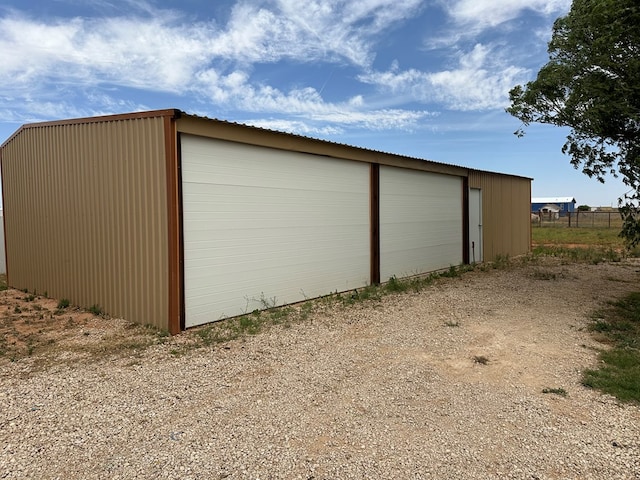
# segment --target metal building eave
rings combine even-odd
[[[0,146],[1,149],[24,131],[24,130],[38,128],[53,126],[73,125],[77,125],[115,121],[128,120],[144,118],[162,117],[179,118],[182,113],[179,109],[165,109],[161,110],[144,111],[121,114],[115,114],[109,115],[68,119],[28,123],[21,126],[7,139]]]
[[[183,113],[177,121],[178,132],[243,143],[266,147],[345,159],[431,172],[466,177],[469,168],[456,165],[437,162],[430,160],[380,151],[289,133],[266,129],[259,127]]]

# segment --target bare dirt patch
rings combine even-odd
[[[148,346],[161,342],[167,334],[119,319],[114,319],[71,305],[62,307],[59,300],[10,288],[0,291],[0,362],[13,362],[21,360],[31,360],[33,368],[45,368],[58,362],[74,362],[84,358],[98,359],[107,356],[128,354],[134,351],[142,351]]]

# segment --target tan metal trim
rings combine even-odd
[[[468,175],[468,168],[382,152],[300,136],[212,119],[183,114],[177,122],[179,132],[206,137],[265,147],[364,162],[463,177]]]
[[[91,117],[85,117],[32,123],[23,125],[2,144],[0,148],[4,147],[9,142],[25,130],[54,126],[75,125],[127,120],[157,117],[170,117],[177,118],[181,115],[181,111],[177,109],[159,110],[147,111]]]

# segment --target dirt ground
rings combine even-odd
[[[0,361],[34,360],[34,364],[45,365],[61,356],[70,360],[90,356],[97,359],[114,355],[126,355],[133,351],[140,352],[152,345],[161,344],[196,347],[201,343],[196,328],[172,338],[162,332],[120,319],[115,319],[71,305],[62,307],[59,300],[9,288],[0,292]],[[486,350],[499,352],[501,367],[497,365],[494,355],[492,373],[499,379],[504,379],[503,367],[512,367],[519,362],[536,363],[537,359],[560,358],[564,354],[553,341],[543,341],[553,330],[545,330],[546,318],[554,318],[561,310],[558,304],[558,282],[568,286],[559,301],[569,305],[574,304],[577,318],[599,308],[606,299],[615,298],[640,287],[640,259],[628,259],[622,263],[600,264],[600,270],[611,269],[615,272],[594,284],[592,278],[582,278],[572,272],[592,266],[568,263],[560,259],[548,258],[537,264],[512,268],[524,269],[537,288],[533,291],[529,288],[515,288],[510,293],[511,299],[518,308],[510,311],[508,316],[501,319],[501,327],[498,331],[492,323],[475,323],[466,327],[473,331],[474,341],[468,346],[476,351],[481,363]],[[458,359],[454,356],[440,360],[452,372],[462,374],[469,369],[468,358]],[[445,326],[457,327],[463,320],[453,310],[443,313]],[[522,318],[527,318],[533,306],[541,317],[538,322],[523,322]],[[523,359],[524,345],[532,346],[534,358]],[[467,279],[487,274],[481,271],[465,273]],[[458,282],[465,279],[440,279],[440,285]],[[535,381],[536,374],[527,374],[520,381]],[[6,281],[1,275],[0,284]]]
[[[113,319],[99,312],[94,313],[76,306],[61,304],[61,300],[10,288],[0,291],[0,362],[5,361],[31,360],[35,365],[44,366],[61,355],[71,361],[75,358],[91,356],[98,358],[111,355],[125,354],[133,350],[141,350],[165,339],[167,334],[120,319]],[[0,285],[5,282],[5,278],[0,278]]]
[[[640,262],[636,259],[613,263],[573,264],[549,257],[502,270],[476,270],[454,278],[443,278],[421,291],[389,295],[373,302],[359,302],[347,307],[322,305],[303,322],[275,326],[260,334],[219,345],[197,348],[198,329],[170,338],[123,321],[100,317],[71,307],[58,309],[56,301],[11,290],[1,292],[3,349],[0,382],[0,478],[229,478],[233,479],[296,478],[306,479],[397,478],[640,479],[640,407],[623,403],[580,385],[581,371],[596,364],[598,350],[604,348],[587,329],[591,316],[608,301],[639,289]],[[547,392],[565,390],[566,396]]]

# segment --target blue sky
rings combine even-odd
[[[569,12],[570,0],[184,0],[177,2],[154,0],[2,0],[0,7],[0,144],[24,123],[143,110],[177,108],[190,113],[294,133],[352,145],[487,170],[533,177],[533,196],[574,196],[579,204],[610,206],[627,190],[620,180],[610,178],[604,186],[573,169],[560,150],[567,131],[549,126],[530,126],[524,139],[512,135],[520,123],[505,112],[510,87],[530,81],[547,60],[546,49],[554,19]]]

